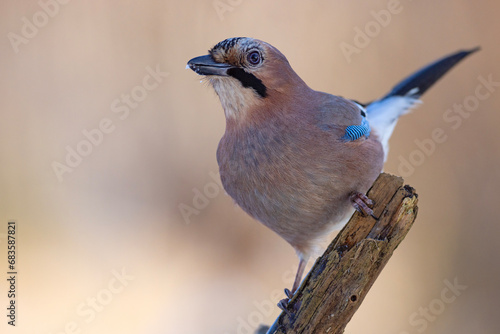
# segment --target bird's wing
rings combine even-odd
[[[320,127],[330,132],[334,130],[339,135],[339,139],[346,141],[353,141],[363,137],[369,137],[371,130],[366,115],[366,111],[364,107],[356,101],[348,100],[338,96],[328,95],[321,103],[317,114]]]
[[[348,141],[353,141],[358,139],[364,137],[368,138],[371,132],[371,129],[368,121],[366,117],[367,116],[365,107],[361,104],[355,101],[352,101],[358,106],[361,117],[361,124],[356,124],[350,125],[346,127],[344,136],[342,138],[343,140]]]

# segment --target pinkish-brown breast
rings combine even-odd
[[[225,134],[219,144],[217,155],[222,183],[226,191],[243,210],[279,234],[301,253],[308,254],[313,242],[329,229],[331,225],[340,221],[351,208],[348,195],[356,191],[365,193],[382,170],[383,158],[382,148],[374,133],[367,139],[361,139],[351,142],[341,140],[346,125],[338,126],[324,126],[334,121],[336,117],[327,113],[360,113],[348,103],[337,105],[338,110],[321,110],[333,107],[328,103],[315,103],[320,107],[308,109],[306,106],[290,103],[290,109],[279,112],[268,110],[252,121],[227,126]],[[320,100],[325,98],[326,94],[318,93],[314,97]]]

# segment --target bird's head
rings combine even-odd
[[[227,39],[216,44],[206,55],[194,58],[188,62],[188,66],[198,74],[206,77],[209,83],[213,86],[221,101],[227,118],[243,118],[254,107],[263,105],[271,99],[273,95],[291,93],[290,88],[297,88],[305,84],[292,69],[286,58],[279,50],[267,43],[256,39],[244,37],[236,37]]]

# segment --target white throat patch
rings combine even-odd
[[[211,76],[207,78],[219,97],[226,116],[228,118],[240,117],[244,115],[249,108],[259,103],[260,98],[258,97],[256,92],[252,89],[243,87],[241,83],[237,79],[230,77]]]

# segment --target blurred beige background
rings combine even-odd
[[[404,178],[420,195],[420,211],[415,226],[398,249],[347,328],[346,333],[499,333],[498,305],[500,272],[498,242],[500,227],[498,220],[500,142],[498,138],[500,89],[492,86],[488,99],[473,100],[480,77],[500,82],[499,57],[500,5],[493,1],[440,0],[394,1],[256,1],[234,0],[176,2],[172,1],[68,1],[3,1],[1,5],[0,150],[0,277],[6,277],[6,226],[9,219],[18,221],[18,316],[15,330],[6,324],[7,281],[0,279],[0,333],[54,334],[67,333],[192,333],[219,334],[248,333],[259,322],[271,323],[279,312],[274,305],[289,285],[298,261],[290,246],[235,207],[218,182],[215,149],[224,129],[224,117],[217,97],[193,72],[184,69],[186,62],[227,37],[248,36],[268,41],[284,53],[300,76],[313,88],[367,102],[386,93],[399,80],[425,64],[458,49],[481,45],[482,51],[465,60],[425,95],[423,105],[401,120],[393,136],[386,171],[401,175],[400,159],[418,158],[416,140],[430,139],[433,130],[440,127],[447,137]],[[443,118],[449,108],[467,101],[472,112],[450,123]],[[366,28],[373,29],[365,46],[354,36]],[[74,167],[65,165],[69,150],[79,150],[87,156],[69,158]],[[357,52],[346,57],[340,45],[357,46]],[[389,17],[374,18],[389,7],[395,12]],[[192,208],[190,217],[183,217],[179,208]],[[445,290],[456,281],[462,290]],[[84,132],[94,139],[90,147]]]

